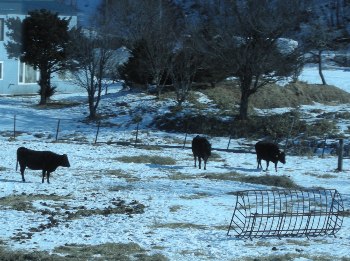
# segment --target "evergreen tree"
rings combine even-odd
[[[17,18],[12,18],[7,21],[7,25],[10,30],[8,35],[11,40],[5,45],[9,56],[9,58],[18,58],[23,62],[33,66],[36,69],[40,70],[40,78],[38,83],[40,87],[40,104],[45,104],[52,88],[50,81],[53,73],[66,69],[67,49],[69,42],[69,35],[68,31],[69,19],[60,19],[57,14],[44,9],[29,12],[29,14],[22,22]]]

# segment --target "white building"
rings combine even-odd
[[[9,59],[6,49],[4,45],[8,39],[6,35],[7,29],[5,21],[9,18],[17,17],[24,19],[29,11],[44,9],[48,10],[54,13],[58,13],[60,18],[70,18],[70,27],[73,27],[77,25],[77,11],[70,6],[58,2],[53,0],[0,0],[0,95],[36,94],[39,90],[39,86],[37,82],[39,79],[39,72],[35,70],[29,65],[22,63],[17,59]],[[72,84],[61,75],[55,74],[51,81],[52,85],[57,87],[56,92],[71,92],[78,89],[78,87]]]

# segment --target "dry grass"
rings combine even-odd
[[[35,209],[32,205],[32,202],[35,201],[40,200],[45,201],[49,200],[56,201],[62,201],[68,199],[69,197],[54,195],[55,194],[47,195],[43,195],[37,194],[39,195],[28,194],[30,195],[24,194],[20,194],[22,195],[13,195],[5,197],[0,198],[0,206],[7,207],[19,211],[35,211]]]
[[[230,172],[228,173],[209,173],[202,176],[205,178],[215,180],[227,180],[247,183],[258,184],[269,186],[278,187],[288,188],[292,188],[296,189],[301,187],[298,185],[288,177],[287,176],[267,175],[257,176],[249,175],[245,175],[238,173],[234,172]]]
[[[326,104],[343,103],[350,103],[350,94],[334,86],[317,84],[307,84],[303,82],[297,82],[295,83],[291,83],[283,87],[274,84],[270,84],[258,90],[258,92],[252,95],[250,99],[250,106],[263,109],[286,107],[298,107],[296,106],[311,104],[315,102]],[[241,94],[238,84],[234,81],[224,81],[219,83],[215,89],[206,89],[204,91],[218,106],[224,110],[234,111],[234,107],[239,104],[239,101]]]
[[[157,223],[152,226],[154,228],[161,228],[178,229],[205,229],[208,227],[204,225],[200,225],[191,223]]]
[[[69,108],[81,105],[82,104],[78,102],[66,101],[49,101],[47,104],[43,105],[34,105],[36,108],[41,109],[56,109]]]
[[[120,169],[115,169],[117,170],[109,170],[105,173],[108,175],[110,175],[114,176],[118,178],[124,179],[128,182],[136,182],[141,180],[141,178],[130,174]]]
[[[117,160],[126,163],[142,163],[146,164],[163,165],[174,165],[177,163],[176,162],[173,158],[169,157],[156,156],[146,155],[141,155],[137,156],[126,156],[114,158]]]
[[[138,244],[134,243],[128,243],[124,244],[120,243],[108,243],[94,246],[82,245],[67,245],[56,248],[55,252],[65,255],[65,258],[68,257],[67,260],[123,260],[127,261],[131,260],[146,261],[163,261],[168,260],[165,256],[158,254],[152,255],[148,255],[147,250],[141,248]]]
[[[239,260],[246,261],[287,261],[303,258],[307,260],[328,261],[336,261],[334,260],[343,261],[350,261],[350,258],[347,257],[339,258],[332,257],[331,255],[325,255],[321,256],[319,255],[315,255],[303,254],[300,249],[296,249],[294,253],[283,254],[279,254],[277,253],[262,257],[253,257],[243,258]],[[273,249],[278,252],[278,247],[277,249]]]

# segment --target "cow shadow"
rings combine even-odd
[[[6,179],[0,179],[0,182],[7,183],[32,183],[27,181],[25,182],[24,182],[21,180]]]

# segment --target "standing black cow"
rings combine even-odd
[[[196,160],[198,156],[199,168],[200,170],[201,168],[201,159],[203,159],[204,163],[204,168],[206,171],[206,164],[208,159],[211,154],[211,145],[205,137],[202,137],[198,135],[192,140],[192,150],[194,158],[195,164],[194,166],[196,167]]]
[[[285,157],[285,153],[279,149],[278,145],[270,142],[264,141],[260,141],[255,144],[255,148],[257,156],[257,160],[258,164],[257,168],[261,167],[262,169],[261,160],[265,160],[267,165],[266,170],[267,171],[269,165],[269,161],[273,162],[275,165],[275,169],[277,173],[277,165],[278,161],[279,161],[284,164],[286,163]]]
[[[47,182],[50,183],[49,181],[50,173],[55,171],[58,166],[70,167],[70,162],[69,164],[68,158],[66,154],[62,155],[57,154],[50,151],[37,151],[28,149],[24,147],[17,148],[17,153],[16,172],[18,167],[18,162],[20,166],[20,170],[22,177],[22,181],[25,182],[24,173],[26,167],[33,170],[42,170],[42,183],[44,183],[45,172],[47,176]]]

